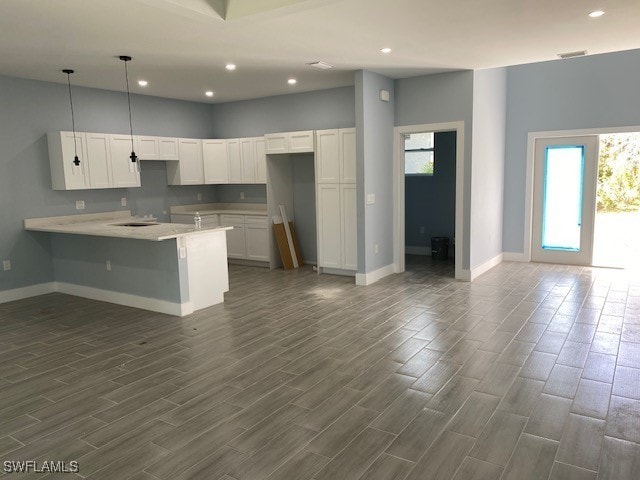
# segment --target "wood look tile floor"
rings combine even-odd
[[[472,283],[454,282],[452,264],[410,257],[407,271],[365,288],[353,285],[353,278],[315,274],[309,267],[293,272],[234,266],[230,270],[231,289],[224,303],[183,319],[60,294],[52,294],[0,305],[0,461],[78,461],[79,474],[0,474],[4,478],[56,478],[217,480],[498,479],[640,479],[640,279],[622,271],[551,265],[503,263]]]

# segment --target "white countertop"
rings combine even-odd
[[[210,203],[208,204],[198,204],[174,206],[170,207],[170,214],[175,214],[194,215],[197,211],[202,216],[218,214],[237,215],[256,215],[267,216],[267,204],[239,203]]]
[[[130,211],[116,211],[93,214],[84,214],[31,219],[24,219],[25,230],[60,233],[135,239],[151,241],[161,241],[191,235],[203,234],[218,230],[222,231],[231,229],[233,227],[220,227],[196,229],[193,225],[166,223],[151,223],[145,226],[139,227],[123,226],[118,224],[133,222],[146,223],[148,219],[133,217]]]

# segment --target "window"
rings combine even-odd
[[[405,135],[404,147],[405,175],[425,175],[432,176],[434,173],[434,132],[423,132]]]

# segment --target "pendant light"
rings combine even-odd
[[[72,130],[74,145],[74,158],[72,163],[76,167],[80,167],[80,160],[77,153],[77,142],[75,130],[75,124],[73,104],[72,93],[70,79],[70,75],[74,73],[74,70],[70,69],[64,69],[61,71],[67,75],[67,79],[69,96],[71,115],[72,126]],[[80,173],[78,168],[74,168],[73,171],[75,173]]]
[[[134,145],[134,141],[132,123],[131,105],[129,84],[127,62],[131,61],[133,57],[127,56],[119,56],[119,59],[124,62],[125,70],[126,87],[128,104],[129,120],[130,127],[131,145],[131,153],[130,158],[132,163],[136,164],[136,168],[139,172],[139,165],[138,158],[135,152]]]

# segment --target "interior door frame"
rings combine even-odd
[[[394,239],[394,273],[401,273],[405,271],[405,172],[404,149],[404,135],[413,133],[432,132],[456,132],[455,217],[455,279],[470,281],[469,271],[465,273],[462,268],[463,262],[462,258],[465,245],[463,214],[464,210],[463,198],[464,188],[464,156],[465,152],[464,145],[465,140],[464,121],[455,122],[399,126],[394,128],[394,187],[393,192],[394,204],[393,217]]]
[[[523,257],[524,258],[518,259],[513,256],[512,260],[520,260],[526,262],[531,262],[533,221],[534,185],[535,145],[537,139],[560,137],[568,137],[617,133],[631,133],[640,131],[640,126],[637,125],[633,126],[603,127],[583,129],[561,130],[549,131],[529,132],[527,142],[527,153],[525,195]]]

